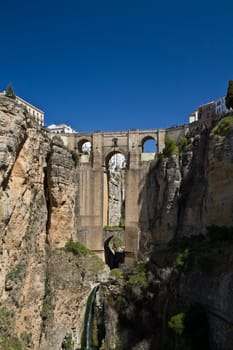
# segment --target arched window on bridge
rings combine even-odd
[[[86,139],[82,140],[80,140],[77,145],[78,152],[81,154],[90,154],[92,149],[92,146],[90,141]]]
[[[142,141],[142,146],[141,161],[146,162],[151,161],[155,159],[155,155],[157,151],[157,147],[156,142],[154,138],[150,136],[146,136]]]
[[[125,253],[125,245],[122,238],[119,237],[119,233],[118,232],[118,236],[111,235],[105,240],[104,245],[105,258],[105,262],[110,268],[111,269],[118,268],[120,264],[124,263]],[[106,231],[106,235],[110,234]]]
[[[142,141],[142,153],[156,153],[157,151],[157,146],[156,142],[154,138],[149,136],[149,137],[144,138]]]

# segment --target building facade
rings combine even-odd
[[[16,96],[16,101],[20,104],[24,105],[29,114],[37,121],[39,125],[44,126],[44,112],[38,108],[26,101],[20,97]]]
[[[223,116],[229,112],[229,111],[226,106],[225,101],[225,96],[223,96],[214,101],[212,101],[208,103],[202,105],[198,107],[197,108],[195,112],[189,115],[189,123],[192,123],[201,119],[208,119],[214,116]]]
[[[225,96],[224,96],[222,97],[221,97],[215,101],[215,111],[217,115],[221,116],[225,114],[230,111],[226,108],[225,100]]]
[[[55,124],[51,124],[53,125],[50,125],[46,128],[52,133],[58,134],[69,133],[76,133],[76,131],[69,126],[65,124],[61,124],[57,125]]]

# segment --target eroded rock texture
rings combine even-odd
[[[8,98],[1,97],[0,102],[0,235],[1,242],[0,261],[0,313],[4,315],[2,322],[5,330],[1,336],[1,349],[7,348],[7,342],[21,342],[25,348],[36,349],[60,349],[63,337],[72,335],[77,345],[80,340],[80,335],[86,299],[91,287],[99,277],[99,273],[104,267],[97,268],[95,262],[89,273],[86,269],[87,263],[75,262],[64,253],[57,250],[63,248],[68,240],[77,238],[77,202],[78,184],[76,171],[70,152],[64,148],[60,140],[51,141],[46,131],[37,126],[23,108]]]
[[[142,215],[147,214],[148,227],[152,236],[151,243],[166,243],[171,239],[178,236],[189,236],[193,235],[204,234],[207,226],[216,224],[217,225],[232,226],[233,208],[232,196],[233,188],[233,182],[232,178],[233,168],[233,142],[232,131],[225,135],[221,135],[213,132],[211,127],[207,129],[203,127],[203,129],[195,133],[191,131],[188,137],[188,143],[178,155],[173,155],[169,158],[164,157],[152,164],[145,184],[144,192],[146,193],[142,208]],[[142,231],[142,247],[148,243],[149,235],[147,231],[146,238]]]

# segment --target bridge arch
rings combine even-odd
[[[126,164],[127,160],[125,153],[125,151],[121,149],[119,149],[115,150],[117,149],[106,152],[105,157],[105,166],[107,170],[108,168],[108,166],[109,162],[113,156],[117,155],[118,154],[123,156],[125,161],[124,168],[126,168]]]
[[[117,150],[112,150],[106,154],[105,160],[104,183],[104,226],[115,227],[113,226],[122,227],[125,225],[125,189],[126,167],[126,159],[125,154],[119,149]]]
[[[157,137],[151,136],[152,135],[147,135],[141,140],[142,152],[143,153],[156,153],[157,151]]]
[[[90,153],[92,148],[92,143],[90,139],[88,138],[84,138],[80,139],[77,143],[77,147],[76,148],[78,149],[78,153],[82,154],[85,153]]]

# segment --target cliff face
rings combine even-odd
[[[63,248],[70,239],[78,240],[78,200],[79,186],[77,172],[71,154],[56,136],[52,141],[45,131],[32,121],[24,109],[8,98],[1,97],[0,102],[0,237],[1,241],[0,258],[0,348],[7,349],[16,345],[20,348],[40,350],[67,348],[66,344],[73,344],[75,348],[80,348],[81,336],[87,297],[93,285],[108,278],[107,268],[93,255],[80,253],[75,256]],[[140,245],[141,258],[149,257],[144,270],[126,271],[124,277],[113,278],[100,288],[99,299],[104,308],[105,344],[108,349],[122,348],[137,349],[163,348],[167,338],[178,340],[169,331],[167,325],[171,316],[182,311],[179,307],[183,300],[191,305],[198,304],[207,320],[211,348],[221,350],[231,349],[232,338],[232,260],[232,245],[215,248],[200,244],[200,255],[197,261],[193,258],[199,254],[199,250],[193,251],[190,258],[196,261],[190,271],[174,271],[174,258],[179,252],[172,252],[163,248],[170,239],[206,233],[207,226],[215,224],[219,226],[232,226],[233,204],[232,200],[233,146],[232,128],[217,126],[209,128],[201,125],[198,130],[191,131],[178,156],[162,157],[151,165],[143,190],[140,222],[147,223],[147,229],[142,229]],[[115,225],[119,223],[123,199],[116,190],[112,190],[111,196],[118,204],[112,206],[112,213],[117,212]],[[182,348],[192,348],[186,338]],[[185,266],[185,256],[181,254],[180,263]],[[202,270],[204,260],[204,267],[211,265],[211,271]],[[160,263],[167,258],[171,263]],[[210,256],[201,255],[208,250]],[[216,262],[210,264],[209,257]],[[116,180],[111,187],[116,188]],[[162,242],[159,248],[154,247]]]
[[[89,263],[75,262],[60,250],[68,240],[77,238],[77,201],[78,185],[76,171],[70,152],[63,147],[59,139],[51,141],[45,131],[41,130],[26,113],[24,109],[8,98],[1,97],[0,102],[0,235],[1,242],[0,261],[0,323],[4,332],[1,336],[1,348],[7,348],[7,342],[20,342],[32,349],[58,349],[67,333],[76,336],[78,344],[80,334],[86,299],[92,285],[99,278],[98,274],[104,268],[90,268],[91,278],[86,272],[86,266],[90,265],[92,258],[88,259]]]
[[[213,123],[209,128],[200,123],[199,130],[191,131],[178,155],[174,154],[167,158],[163,156],[152,164],[147,179],[144,190],[146,194],[143,205],[148,208],[147,213],[148,231],[142,231],[140,246],[142,260],[147,255],[156,265],[165,268],[173,268],[177,263],[187,268],[186,263],[192,265],[192,270],[179,272],[178,278],[169,280],[160,288],[159,296],[153,290],[154,298],[151,307],[155,307],[160,318],[159,324],[165,323],[167,327],[169,316],[183,311],[179,305],[186,302],[200,306],[206,319],[209,345],[212,349],[231,349],[233,341],[233,320],[231,315],[233,294],[232,289],[233,274],[232,269],[232,238],[225,239],[223,230],[214,244],[210,238],[204,239],[205,244],[201,243],[203,238],[198,239],[199,234],[206,235],[208,226],[233,227],[233,203],[232,199],[233,191],[233,118],[229,117],[224,120]],[[194,235],[198,241],[191,239],[186,252],[181,247],[179,253],[172,252],[170,248],[162,249],[172,238],[185,243],[184,237],[190,237]],[[164,332],[168,338],[173,335],[168,332]],[[160,299],[163,290],[166,297]],[[156,349],[163,345],[155,343]],[[197,241],[199,242],[197,248],[194,247]],[[187,342],[183,348],[190,346]],[[163,310],[166,304],[168,309]],[[174,259],[178,255],[178,261]]]
[[[143,205],[150,209],[146,210],[148,217],[149,229],[152,235],[151,243],[165,243],[175,237],[196,235],[201,233],[205,234],[207,226],[216,224],[217,225],[232,226],[232,221],[233,207],[232,196],[233,184],[232,180],[233,164],[233,142],[232,131],[230,130],[224,134],[220,128],[207,128],[202,125],[198,131],[191,131],[187,139],[187,145],[185,145],[179,155],[173,155],[168,158],[163,157],[161,160],[155,162],[150,169],[145,186],[146,197]],[[145,238],[142,231],[142,248],[145,243],[149,244],[148,235]],[[146,211],[142,210],[143,216]]]

